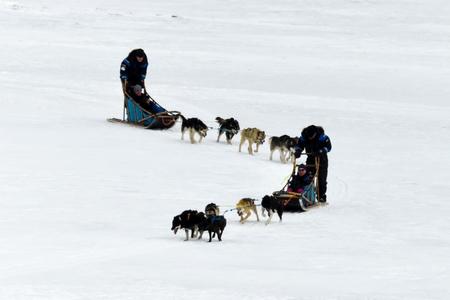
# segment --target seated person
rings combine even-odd
[[[298,170],[297,174],[293,176],[288,186],[287,191],[290,192],[299,193],[303,193],[305,189],[305,187],[312,183],[312,179],[313,179],[311,175],[307,170],[307,166],[303,164],[299,164]]]
[[[143,89],[142,86],[137,84],[138,85],[131,86],[129,89],[128,93],[131,97],[134,100],[143,108],[148,111],[152,111],[152,101],[147,93],[143,93]]]

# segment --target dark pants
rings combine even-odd
[[[318,188],[317,192],[318,192],[319,199],[326,201],[327,182],[328,166],[328,158],[326,154],[323,154],[319,156],[319,161],[318,182]],[[315,166],[315,156],[308,156],[306,162],[308,166],[309,166],[312,173],[315,174],[316,169]]]

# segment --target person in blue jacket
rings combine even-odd
[[[307,157],[306,163],[313,173],[315,173],[315,158],[319,157],[318,183],[319,202],[326,202],[328,163],[328,158],[327,153],[330,152],[332,147],[330,139],[325,133],[323,128],[319,126],[311,125],[302,130],[301,135],[295,148],[295,157],[299,158],[302,152],[305,150]]]
[[[122,87],[125,97],[131,86],[139,85],[143,87],[145,92],[145,82],[147,71],[148,66],[148,62],[147,57],[143,49],[133,49],[128,55],[122,62],[120,68],[120,78],[122,83]]]

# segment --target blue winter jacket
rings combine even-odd
[[[330,152],[332,148],[331,142],[329,137],[325,134],[323,128],[318,126],[314,126],[312,125],[302,131],[302,133],[295,148],[297,153],[305,150],[309,154],[321,154],[326,155],[326,153]],[[311,131],[315,132],[315,137],[312,139],[308,139],[307,136],[311,136]]]

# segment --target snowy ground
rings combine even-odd
[[[310,299],[448,299],[450,295],[450,222],[449,185],[450,113],[450,6],[448,1],[280,0],[108,1],[0,0],[0,85],[2,89],[0,129],[0,299]],[[229,213],[223,242],[183,241],[183,236],[170,233],[171,218],[185,209],[201,209],[211,201],[230,209],[241,197],[259,198],[281,187],[292,166],[269,160],[267,144],[254,157],[238,152],[237,138],[232,146],[215,142],[217,132],[211,131],[204,143],[196,146],[180,140],[179,123],[169,131],[148,131],[105,122],[106,117],[122,116],[122,99],[118,74],[120,62],[132,48],[143,47],[150,56],[148,85],[152,96],[167,108],[179,110],[189,117],[199,117],[212,127],[216,116],[237,118],[243,127],[260,127],[270,135],[297,134],[308,124],[322,125],[333,142],[329,172],[329,206],[302,214],[285,214],[283,224],[276,221],[269,226],[253,221],[241,226],[235,213]]]

